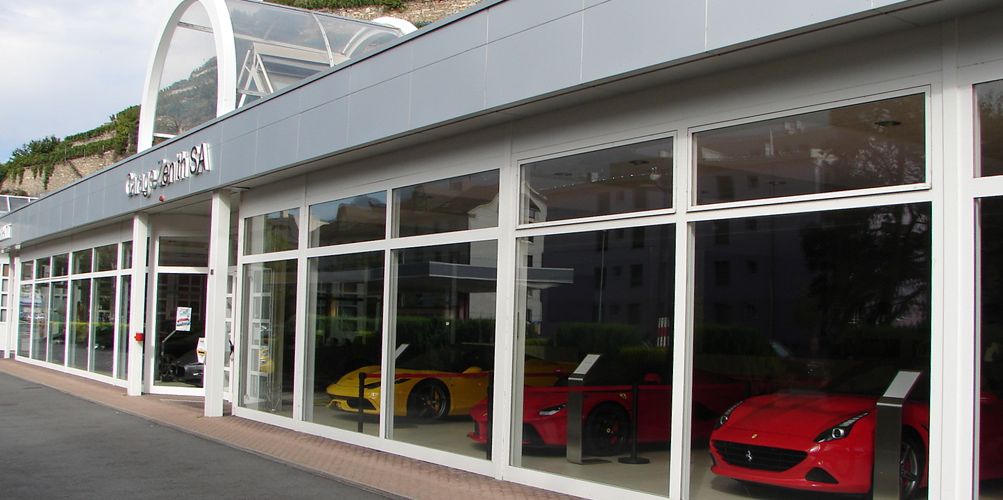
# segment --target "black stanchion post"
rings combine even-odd
[[[486,432],[486,456],[487,460],[492,460],[492,434],[493,400],[493,381],[491,375],[488,376],[487,393],[487,400],[486,409],[487,413],[486,428],[484,431]]]
[[[359,380],[358,389],[357,414],[357,432],[363,432],[364,420],[364,415],[365,387],[366,374],[360,371],[358,375]]]
[[[631,453],[629,457],[622,457],[617,460],[621,463],[628,464],[646,464],[651,461],[646,458],[638,456],[637,448],[638,436],[639,402],[639,385],[636,381],[632,386],[631,391],[632,396],[631,409]]]

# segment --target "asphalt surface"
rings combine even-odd
[[[0,499],[67,498],[84,499],[142,498],[147,499],[277,499],[335,498],[356,500],[383,499],[387,497],[179,431],[30,382],[0,373]]]

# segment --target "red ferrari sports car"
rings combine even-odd
[[[833,391],[826,393],[777,393],[751,397],[732,406],[723,413],[710,437],[710,451],[713,460],[712,473],[743,481],[795,489],[848,494],[865,494],[871,490],[877,396],[855,395]],[[921,397],[904,405],[900,463],[901,493],[907,499],[927,483],[926,453],[929,445],[929,405],[921,396],[928,391],[916,389]],[[980,478],[989,479],[1003,476],[1003,462],[998,451],[1003,444],[1003,407],[999,399],[986,393],[982,398],[981,460]]]
[[[583,450],[588,456],[607,456],[623,453],[629,445],[631,433],[632,388],[628,385],[582,386],[583,395]],[[522,441],[525,447],[564,447],[567,443],[567,404],[570,387],[525,387],[524,400]],[[638,411],[638,443],[668,442],[671,411],[671,385],[661,384],[658,375],[650,374],[645,377],[646,384],[639,386]],[[742,398],[746,394],[744,385],[733,380],[701,373],[694,384],[702,396],[695,404],[693,411],[694,439],[706,439],[722,411],[731,403]],[[467,436],[480,443],[487,443],[489,431],[486,400],[469,410],[474,422],[474,431]]]

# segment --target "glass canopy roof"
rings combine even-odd
[[[147,76],[140,121],[140,150],[184,132],[202,123],[348,60],[365,55],[415,29],[409,22],[384,17],[372,23],[250,0],[182,0],[166,24]]]

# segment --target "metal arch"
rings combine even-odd
[[[154,52],[149,64],[143,89],[139,125],[137,151],[142,151],[152,147],[154,123],[159,87],[168,50],[181,17],[195,3],[201,4],[209,18],[217,59],[217,103],[216,116],[220,116],[235,109],[236,99],[236,58],[233,28],[228,9],[224,0],[180,0],[179,4],[165,22],[154,43]]]

